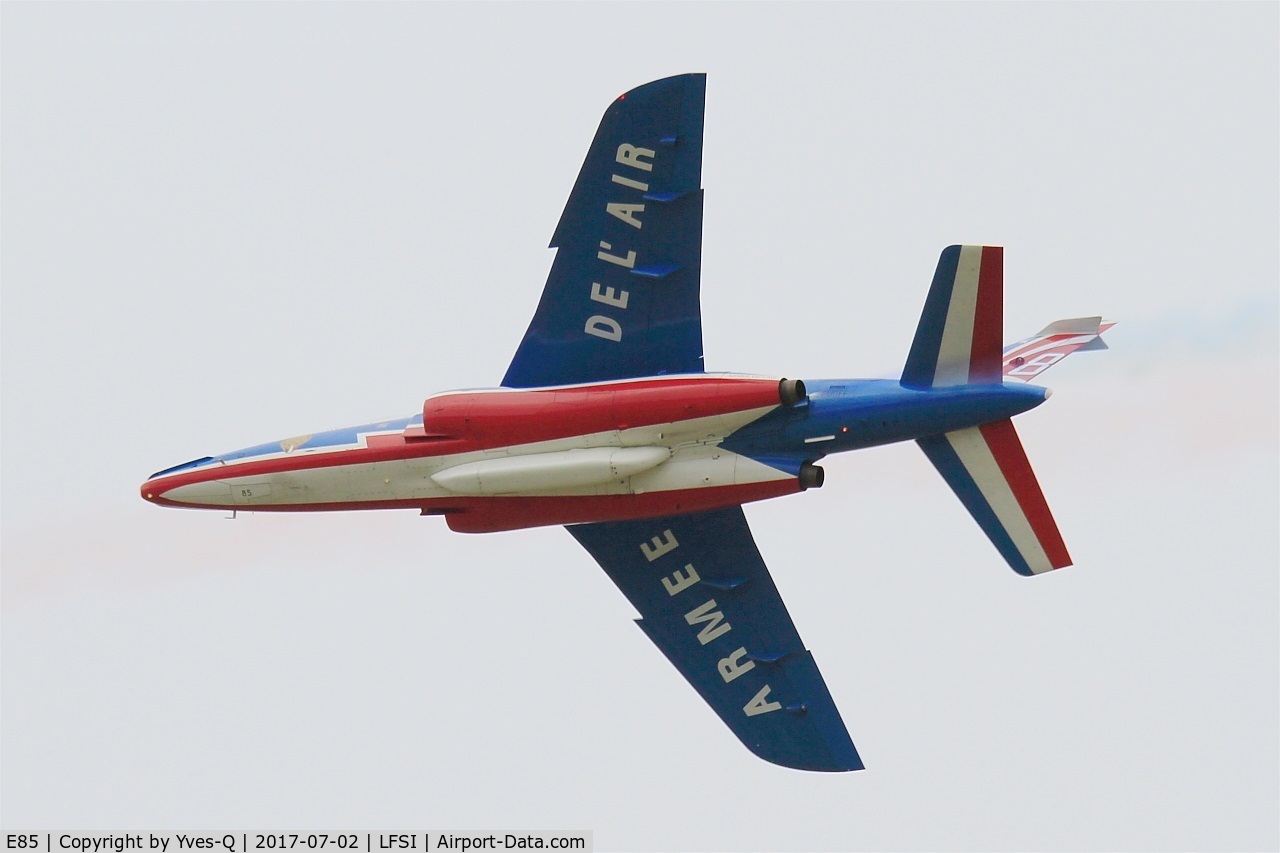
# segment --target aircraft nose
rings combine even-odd
[[[152,476],[139,487],[139,493],[142,499],[150,503],[160,506],[171,505],[169,494],[172,490],[171,484],[166,484],[158,478]]]
[[[213,461],[213,457],[207,456],[164,469],[153,474],[140,486],[140,494],[143,499],[149,502],[164,505],[172,505],[171,501],[177,498],[183,487],[180,483],[182,478],[175,480],[169,478],[181,473],[185,475],[196,469]]]

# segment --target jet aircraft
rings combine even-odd
[[[414,416],[283,439],[157,471],[141,487],[142,498],[161,506],[268,512],[401,509],[442,516],[454,531],[477,533],[564,524],[640,612],[640,627],[751,752],[778,765],[814,771],[862,770],[861,761],[812,655],[800,638],[752,536],[741,505],[822,486],[824,473],[815,463],[829,454],[914,439],[1014,572],[1030,577],[1072,562],[1012,424],[1012,417],[1044,402],[1050,391],[1025,383],[1076,349],[1103,349],[1101,317],[1059,321],[1026,340],[1002,349],[1003,254],[999,246],[957,245],[943,249],[902,374],[892,379],[801,379],[705,372],[700,312],[704,74],[684,74],[645,84],[615,99],[605,113],[549,245],[557,250],[539,305],[499,387],[434,394]]]

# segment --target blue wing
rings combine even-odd
[[[806,650],[755,544],[741,507],[644,520],[587,524],[566,528],[593,556],[641,614],[640,627],[738,737],[755,754],[775,764],[806,770],[847,771],[864,768],[810,652]]]
[[[557,252],[539,306],[501,384],[512,388],[602,381],[667,373],[703,372],[699,294],[702,210],[701,171],[705,74],[688,74],[651,82],[621,96],[606,110],[550,244]]]

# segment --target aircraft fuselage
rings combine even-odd
[[[420,415],[287,439],[195,461],[156,473],[140,489],[145,500],[167,506],[255,511],[313,511],[409,508],[444,517],[455,531],[476,532],[645,517],[718,508],[794,493],[822,483],[815,460],[834,453],[945,433],[1011,417],[1041,403],[1049,392],[1036,386],[971,384],[918,391],[885,379],[819,380],[807,384],[728,374],[695,374],[536,389],[493,389],[449,392],[428,398]]]

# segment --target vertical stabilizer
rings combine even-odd
[[[1005,378],[1028,382],[1073,352],[1104,350],[1109,349],[1100,335],[1116,324],[1109,322],[1104,322],[1100,316],[1055,321],[1033,336],[1006,346],[1003,353],[1003,369]]]

